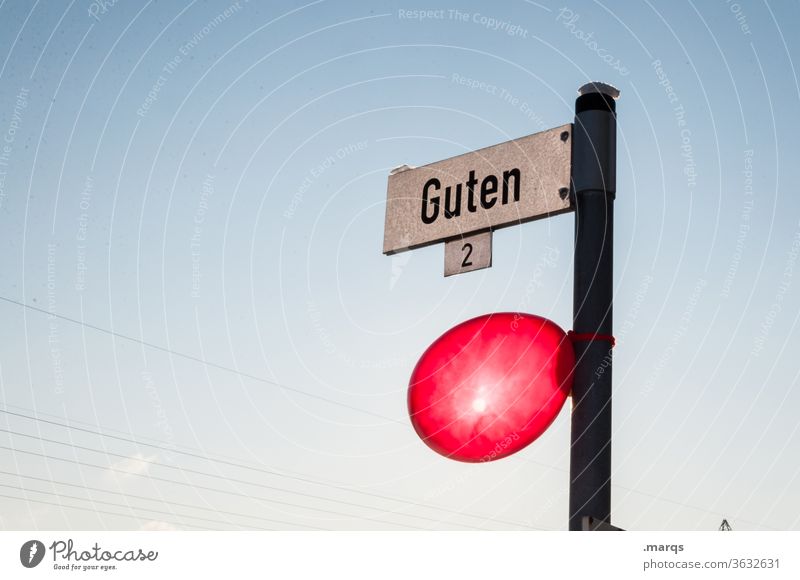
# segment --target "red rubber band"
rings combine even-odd
[[[609,342],[612,348],[616,345],[615,337],[612,335],[594,333],[580,333],[570,330],[567,334],[571,341],[575,342],[578,341],[593,341],[600,340]]]

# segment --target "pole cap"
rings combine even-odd
[[[576,101],[575,109],[576,115],[586,111],[604,111],[614,114],[616,109],[616,99],[620,96],[620,91],[616,88],[606,83],[598,82],[592,82],[582,85],[578,91],[579,95]]]
[[[582,96],[591,93],[600,93],[608,96],[615,100],[619,98],[621,92],[617,88],[609,84],[596,81],[595,81],[582,85],[578,90],[578,94]]]

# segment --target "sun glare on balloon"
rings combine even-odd
[[[483,413],[486,409],[487,405],[485,399],[481,398],[476,398],[472,403],[472,408],[475,412],[479,413]]]

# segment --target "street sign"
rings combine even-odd
[[[453,275],[491,267],[492,257],[492,231],[485,231],[477,234],[473,234],[445,242],[445,262],[444,277]]]
[[[574,210],[575,214],[573,306],[573,328],[563,340],[575,361],[563,366],[570,374],[572,396],[569,495],[569,530],[618,530],[611,522],[612,363],[608,350],[613,344],[613,233],[616,175],[617,89],[605,83],[593,82],[581,86],[575,105],[575,122],[418,168],[403,165],[391,171],[388,181],[383,253],[388,255],[440,242],[445,243],[445,277],[492,266],[492,233],[495,229]],[[480,392],[488,387],[513,383],[505,374],[500,381],[478,382],[472,390],[454,389],[451,374],[423,368],[430,362],[447,364],[475,341],[457,339],[446,341],[455,347],[441,349],[443,336],[431,346],[415,368],[409,390],[409,408],[416,431],[437,451],[447,450],[468,432],[470,445],[486,430],[477,423],[453,430],[453,423],[483,414],[490,406]],[[487,358],[500,349],[480,348],[466,368],[466,377],[471,380]],[[465,397],[455,416],[450,405],[429,404],[443,400],[436,391],[443,375],[444,394]],[[461,443],[446,455],[472,462],[478,456]],[[509,369],[518,367],[521,355],[511,364],[498,364]],[[442,417],[435,417],[434,407],[446,410]],[[451,432],[442,439],[440,426]],[[528,376],[540,376],[540,366]],[[491,420],[484,426],[491,429],[497,421]],[[605,371],[599,376],[595,370],[602,366]]]
[[[383,252],[387,255],[453,239],[459,239],[468,234],[491,230],[573,210],[569,195],[571,163],[571,145],[572,125],[568,124],[545,131],[416,168],[400,167],[389,175]]]

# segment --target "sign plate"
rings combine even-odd
[[[492,263],[492,231],[486,231],[445,242],[445,258],[444,277],[453,275],[491,267]]]
[[[476,232],[491,230],[573,210],[568,194],[570,182],[572,124],[562,126],[417,168],[394,171],[389,175],[383,253],[390,254],[460,237]]]

